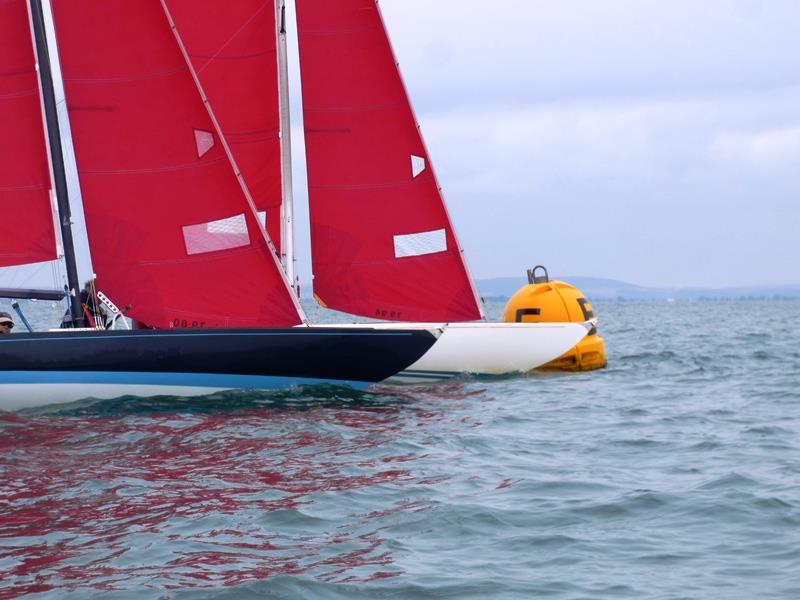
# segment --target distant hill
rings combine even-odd
[[[617,280],[576,276],[552,277],[565,281],[578,288],[590,299],[655,300],[741,299],[778,298],[795,299],[800,297],[800,285],[758,286],[746,286],[731,288],[701,288],[695,287],[673,288],[655,288],[645,287]],[[524,277],[505,277],[501,278],[482,279],[475,281],[483,298],[508,298],[527,282]]]

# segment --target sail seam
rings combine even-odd
[[[189,264],[195,262],[199,262],[203,263],[220,260],[227,260],[228,257],[235,255],[258,254],[258,248],[251,244],[209,251],[201,253],[190,254],[183,258],[179,258],[160,260],[141,260],[136,263],[140,265],[151,266],[183,264]]]
[[[373,259],[366,261],[352,260],[348,262],[349,266],[371,267],[380,266],[389,266],[396,265],[400,257],[392,255],[389,259]],[[451,256],[456,253],[452,248],[446,250],[430,254],[408,256],[402,257],[404,262],[409,262],[414,259],[418,259],[426,262],[435,259],[437,255],[443,256]],[[342,263],[332,262],[326,262],[320,261],[319,265],[338,266]],[[406,308],[413,309],[415,305],[409,304],[398,304],[398,306],[405,306]]]
[[[35,69],[28,67],[23,67],[25,68],[11,69],[0,72],[0,77],[12,77],[22,75],[35,75]]]
[[[246,54],[227,55],[194,53],[188,54],[193,58],[205,59],[212,60],[223,60],[227,61],[244,60],[277,54],[276,52],[268,49],[264,50],[265,51]]]
[[[163,167],[146,167],[130,169],[108,170],[87,170],[81,169],[79,173],[89,175],[117,175],[136,174],[140,173],[145,174],[153,174],[173,172],[202,168],[217,163],[225,162],[225,158],[217,158],[194,163],[188,163]]]
[[[17,192],[39,190],[44,190],[49,189],[49,185],[45,184],[31,184],[33,185],[15,186],[0,186],[0,192]]]
[[[206,64],[196,70],[197,75],[203,72],[213,61],[217,59],[222,52],[263,10],[267,6],[267,2],[265,1],[260,8],[255,11],[252,16],[243,23],[240,28],[233,33],[229,39],[220,46],[219,50],[207,60]]]
[[[308,29],[298,29],[298,33],[301,33],[305,35],[316,36],[330,36],[341,35],[364,32],[375,31],[380,31],[380,28],[376,26],[366,26],[358,28],[314,30]]]
[[[38,255],[31,252],[13,252],[5,251],[0,253],[0,257],[9,258],[13,257],[14,258],[23,258],[29,256],[36,257],[39,261]],[[3,265],[6,266],[13,266],[11,265]]]
[[[111,77],[74,77],[64,78],[64,83],[75,84],[110,83],[123,83],[137,81],[145,81],[165,78],[184,73],[189,69],[182,67],[148,74]]]
[[[309,189],[320,190],[353,189],[351,190],[386,189],[395,188],[415,185],[414,180],[412,179],[393,182],[376,184],[339,184],[317,185],[309,186]]]
[[[334,113],[357,112],[361,112],[376,111],[386,109],[405,108],[404,103],[400,102],[392,103],[376,105],[367,105],[343,107],[339,108],[326,107],[314,108],[304,107],[304,112],[311,113]]]
[[[271,129],[266,129],[243,131],[228,131],[226,132],[231,143],[256,143],[264,141],[271,141],[279,138],[279,128],[269,128]]]
[[[31,88],[33,89],[17,92],[13,92],[2,94],[0,94],[0,100],[8,100],[26,97],[32,96],[38,94],[38,88]]]

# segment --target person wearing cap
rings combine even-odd
[[[14,326],[14,322],[9,314],[5,312],[0,312],[0,334],[10,334]]]

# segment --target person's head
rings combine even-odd
[[[14,322],[9,314],[5,312],[0,312],[0,334],[5,334],[10,333],[14,326]]]

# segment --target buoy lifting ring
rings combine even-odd
[[[547,269],[542,265],[537,265],[531,269],[527,269],[527,275],[529,284],[549,283],[549,275]],[[544,273],[544,275],[536,275],[537,270],[541,269]]]

